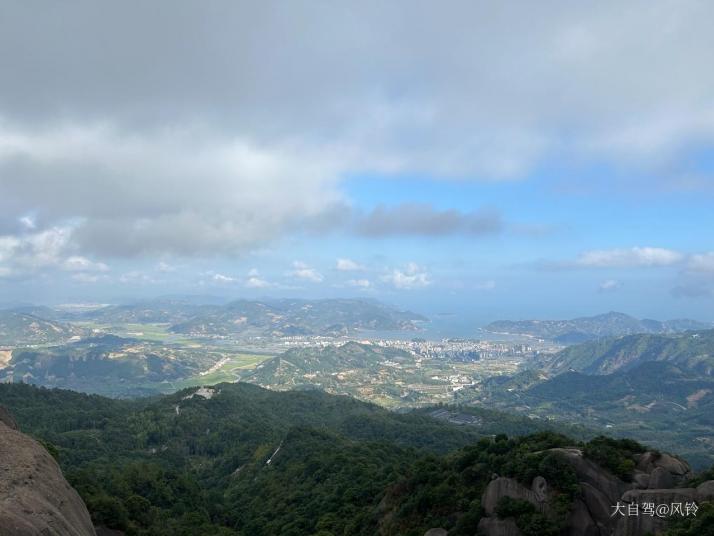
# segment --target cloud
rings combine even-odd
[[[128,132],[110,124],[70,124],[33,129],[0,122],[0,210],[8,214],[32,211],[38,214],[38,222],[61,226],[72,221],[72,243],[80,252],[103,256],[239,254],[258,246],[291,228],[309,224],[311,220],[323,218],[341,198],[335,187],[337,175],[336,155],[321,154],[306,159],[309,149],[295,143],[260,144],[241,137],[226,137],[191,127],[169,130]]]
[[[70,256],[62,262],[62,269],[70,271],[81,271],[79,272],[93,271],[104,272],[109,271],[109,267],[105,264],[100,262],[94,262],[82,256]]]
[[[99,274],[93,273],[78,272],[72,275],[71,278],[74,281],[85,284],[93,284],[102,281],[108,280],[108,276]]]
[[[495,212],[475,212],[465,213],[454,209],[444,210],[438,210],[427,204],[401,204],[393,207],[379,206],[357,220],[356,229],[359,234],[374,237],[380,237],[394,235],[420,235],[435,236],[460,233],[460,234],[475,235],[493,234],[501,231],[503,227],[500,215]]]
[[[238,281],[236,278],[218,273],[214,273],[211,278],[213,282],[220,284],[232,284]]]
[[[295,278],[315,283],[319,283],[324,280],[324,276],[319,272],[315,269],[310,267],[303,262],[299,261],[294,261],[293,264],[294,271],[293,269],[290,273]]]
[[[155,267],[156,271],[163,273],[169,273],[174,272],[176,271],[176,267],[165,262],[161,261]]]
[[[338,258],[336,262],[336,269],[339,271],[359,271],[365,268],[358,263],[348,258]]]
[[[714,76],[707,67],[714,40],[708,26],[714,8],[707,2],[636,1],[624,7],[617,1],[519,5],[517,18],[510,4],[457,1],[446,10],[432,3],[364,2],[350,10],[305,1],[248,3],[220,2],[210,11],[191,3],[165,0],[139,12],[132,3],[118,3],[109,7],[82,3],[39,12],[23,2],[12,5],[0,22],[0,68],[18,74],[3,83],[3,103],[14,120],[35,124],[56,117],[111,117],[123,125],[142,128],[200,122],[217,131],[249,133],[256,140],[305,137],[313,144],[357,147],[362,167],[406,172],[415,170],[451,176],[506,177],[523,174],[546,155],[562,151],[644,162],[650,157],[676,159],[687,145],[710,139],[714,124],[709,113]],[[38,36],[28,48],[26,38],[32,29]],[[408,7],[413,24],[404,24],[403,13]],[[131,43],[125,38],[128,26],[133,30]],[[106,58],[112,58],[112,70],[106,70]]]
[[[189,2],[164,0],[145,9],[127,1],[104,5],[82,2],[39,10],[19,1],[5,8],[0,23],[0,70],[10,74],[0,88],[0,213],[13,222],[31,213],[38,228],[46,229],[76,220],[73,242],[83,256],[240,255],[296,228],[327,225],[342,202],[338,184],[341,178],[361,173],[485,181],[523,178],[551,157],[570,162],[603,162],[627,168],[642,167],[677,177],[693,148],[710,146],[714,131],[711,91],[714,75],[709,66],[714,37],[708,25],[714,11],[712,3],[689,1],[567,3],[519,5],[516,18],[511,4],[457,1],[447,9],[433,3],[362,2],[348,11],[335,4],[218,1],[214,10]],[[498,232],[498,218],[464,212],[377,208],[358,227],[367,236]],[[403,23],[406,8],[413,23]]]
[[[607,280],[603,281],[599,284],[598,288],[599,292],[612,292],[618,289],[620,285],[619,281],[612,279]]]
[[[245,285],[248,288],[268,288],[274,286],[267,281],[258,277],[252,276],[246,280]]]
[[[382,281],[390,283],[397,289],[414,289],[428,287],[431,283],[430,275],[425,270],[415,263],[411,262],[403,269],[394,269],[388,274],[381,277]]]
[[[144,272],[140,270],[132,270],[122,274],[119,278],[119,282],[123,284],[130,285],[140,284],[141,285],[147,285],[156,283],[156,280],[149,275]]]
[[[21,224],[23,228],[30,231],[36,229],[36,224],[33,218],[28,216],[23,216],[18,219],[18,220],[20,224]]]
[[[583,267],[606,268],[647,267],[672,266],[679,263],[685,258],[682,253],[669,249],[653,247],[634,247],[625,249],[595,250],[584,252],[576,259],[575,265]]]
[[[86,257],[74,254],[74,248],[71,242],[72,227],[53,227],[48,229],[22,233],[17,235],[0,235],[0,264],[1,272],[5,277],[12,276],[22,277],[31,275],[40,271],[51,269],[56,269],[73,272],[105,272],[110,269],[105,263],[94,261]]]
[[[260,288],[267,288],[275,286],[260,276],[260,272],[255,268],[251,268],[248,273],[248,278],[245,280],[244,285],[247,288],[257,289]]]
[[[347,285],[354,287],[365,289],[370,288],[371,286],[371,282],[367,279],[352,279],[347,281]]]
[[[694,272],[714,273],[714,252],[706,252],[708,253],[695,254],[690,257],[687,265],[687,269]]]

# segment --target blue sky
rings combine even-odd
[[[221,9],[205,10],[193,3],[172,2],[137,19],[135,5],[72,5],[62,16],[21,3],[8,8],[0,23],[0,68],[12,75],[0,90],[0,302],[122,301],[172,293],[217,294],[238,297],[369,296],[427,313],[459,312],[477,324],[498,318],[567,317],[616,310],[654,318],[692,317],[714,321],[714,74],[709,67],[714,38],[707,24],[714,8],[702,2],[620,2],[480,5],[457,1],[446,11],[435,4],[361,3],[350,8],[306,2],[215,3]],[[41,30],[28,46],[28,30]]]

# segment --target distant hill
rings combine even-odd
[[[207,312],[217,310],[219,306],[212,304],[205,304],[192,300],[176,297],[168,297],[144,301],[131,304],[113,305],[82,313],[80,318],[87,319],[102,323],[114,323],[118,324],[137,323],[160,323],[171,324],[185,321]]]
[[[518,321],[500,320],[487,325],[484,329],[491,332],[527,335],[539,338],[552,340],[564,344],[575,344],[604,337],[618,336],[643,333],[650,334],[667,334],[695,330],[710,329],[712,325],[693,320],[685,319],[662,321],[647,319],[641,320],[626,314],[615,312],[610,312],[596,316],[576,318],[571,320],[524,320]]]
[[[346,371],[358,369],[373,371],[386,361],[407,363],[414,359],[410,354],[402,350],[352,342],[339,346],[297,348],[291,349],[260,364],[245,380],[262,385],[321,385],[337,381],[333,376]]]
[[[188,348],[108,335],[85,338],[73,343],[37,348],[14,349],[4,367],[0,367],[0,381],[22,381],[44,386],[69,388],[89,392],[123,396],[143,393],[138,387],[148,382],[162,382],[176,380],[195,375],[208,368],[221,358],[219,354],[201,349]]]
[[[58,321],[43,318],[23,311],[5,310],[0,312],[0,346],[41,345],[62,342],[82,333],[80,329]],[[38,310],[32,309],[33,314]]]
[[[604,375],[591,375],[576,371],[569,371],[551,377],[529,370],[510,378],[491,378],[482,386],[480,402],[503,410],[523,412],[543,418],[601,428],[606,427],[619,436],[628,436],[665,450],[675,450],[700,466],[714,464],[714,377],[699,374],[694,371],[680,368],[670,361],[639,362],[635,367]]]
[[[344,335],[362,330],[413,330],[417,328],[417,322],[426,321],[425,317],[406,311],[401,311],[373,300],[343,299],[326,299],[324,300],[296,300],[258,301],[238,300],[221,307],[215,307],[202,311],[189,320],[175,324],[171,329],[174,332],[202,336],[224,336],[245,335],[268,336],[317,335]]]
[[[643,334],[601,339],[569,347],[551,357],[544,358],[544,369],[552,373],[574,370],[589,374],[606,374],[621,370],[629,370],[649,361],[664,361],[685,369],[709,376],[714,375],[714,329],[668,335],[655,335]]]

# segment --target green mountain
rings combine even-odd
[[[320,385],[337,381],[336,375],[350,371],[376,372],[385,362],[396,363],[412,363],[413,357],[407,352],[402,350],[352,342],[339,346],[332,345],[323,347],[293,348],[258,365],[253,372],[246,376],[245,380],[263,385]]]
[[[632,335],[589,342],[567,348],[551,357],[544,358],[543,366],[548,372],[557,373],[571,369],[590,374],[606,374],[620,370],[629,370],[649,361],[664,361],[700,374],[711,376],[714,372],[714,329],[670,335]]]
[[[100,308],[77,315],[79,319],[88,319],[96,322],[108,324],[131,324],[154,323],[173,324],[183,322],[202,314],[215,311],[220,307],[214,304],[204,304],[188,299],[178,297],[174,298],[167,297],[148,300],[130,304],[114,305]]]
[[[701,330],[711,328],[711,325],[688,319],[682,319],[666,321],[660,321],[648,319],[641,320],[622,313],[610,312],[605,314],[589,317],[583,317],[570,320],[524,320],[518,321],[500,320],[487,325],[484,329],[491,332],[527,335],[539,338],[552,340],[565,344],[575,344],[599,338],[643,333],[650,334],[665,334],[681,332],[689,330]]]
[[[481,404],[488,404],[504,410],[521,412],[537,417],[603,429],[621,437],[631,437],[661,449],[678,452],[699,467],[714,463],[714,379],[663,361],[643,362],[634,368],[606,375],[589,375],[574,370],[551,377],[529,370],[510,378],[493,378],[484,383],[478,397]]]
[[[64,342],[75,336],[82,334],[82,330],[54,320],[49,320],[21,310],[5,310],[0,312],[0,346],[16,346],[41,345]],[[0,367],[3,363],[0,359]]]
[[[113,396],[127,396],[152,392],[148,384],[171,381],[195,375],[211,366],[221,358],[220,354],[202,349],[106,335],[85,338],[68,344],[38,348],[24,348],[12,350],[4,368],[0,368],[0,381],[19,381],[52,387],[69,388],[92,393],[100,393]],[[142,384],[147,384],[148,392],[141,388]]]
[[[668,455],[651,453],[633,441],[618,441],[600,437],[584,443],[552,432],[511,438],[496,431],[513,423],[513,417],[475,410],[469,424],[456,425],[422,411],[400,415],[354,399],[317,392],[273,392],[245,384],[222,384],[149,399],[118,400],[21,384],[1,384],[0,404],[10,409],[22,429],[39,439],[60,463],[71,484],[80,492],[96,525],[124,531],[128,536],[213,535],[290,536],[317,535],[422,536],[430,528],[443,527],[450,535],[497,534],[495,527],[512,523],[525,535],[557,536],[565,529],[582,535],[599,524],[613,528],[619,521],[596,513],[583,515],[580,509],[619,500],[622,493],[643,493],[642,486],[658,471],[672,483],[685,484],[691,473],[684,463]],[[691,495],[706,498],[710,482],[690,491]],[[428,411],[441,415],[458,411],[455,407]],[[704,515],[710,508],[698,498]]]
[[[398,310],[373,300],[343,299],[326,299],[324,300],[279,300],[267,302],[240,300],[232,302],[224,306],[211,308],[184,322],[177,323],[170,329],[174,332],[202,336],[280,336],[303,335],[343,335],[363,330],[417,330],[417,323],[426,319],[419,315],[410,312]]]

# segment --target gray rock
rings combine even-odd
[[[571,536],[601,536],[601,532],[596,522],[591,515],[585,503],[580,500],[576,500],[572,511],[568,520],[568,534]]]
[[[585,458],[579,449],[569,448],[555,448],[548,451],[559,453],[569,462],[575,471],[580,482],[586,483],[603,493],[609,502],[609,504],[615,504],[625,491],[633,486],[626,484],[603,468],[602,468],[592,461]]]
[[[655,467],[655,468],[650,475],[648,489],[661,489],[670,488],[675,486],[675,477],[668,470],[663,467]]]
[[[702,483],[696,488],[699,501],[709,501],[714,500],[714,480],[710,480]]]
[[[650,474],[639,471],[636,471],[634,475],[633,480],[637,488],[642,489],[648,489],[649,485],[650,478]]]
[[[547,498],[548,489],[547,482],[544,477],[540,476],[536,476],[532,481],[531,490],[535,493],[536,497],[539,502],[544,502]]]
[[[426,536],[448,536],[448,531],[442,528],[431,528],[423,535]]]
[[[39,535],[66,536],[94,536],[95,532],[85,505],[75,490],[68,484],[52,456],[38,443],[27,436],[8,426],[4,420],[0,424],[0,536],[35,536]]]
[[[497,506],[501,498],[506,497],[528,501],[542,511],[544,507],[544,501],[539,499],[539,495],[524,486],[514,479],[505,477],[500,477],[490,481],[483,494],[481,503],[484,510],[488,515],[494,515]]]
[[[691,502],[698,499],[697,489],[691,488],[677,488],[675,489],[667,489],[629,490],[623,496],[620,502],[641,504],[646,503],[655,503],[653,505]],[[635,516],[617,516],[617,524],[613,536],[623,536],[642,535],[648,533],[658,534],[666,528],[669,518],[645,515],[637,515]]]
[[[641,454],[637,462],[637,469],[651,474],[658,468],[662,468],[671,474],[674,482],[677,484],[691,477],[692,475],[691,469],[687,463],[666,453],[657,453],[649,451]],[[650,485],[650,489],[653,489]]]
[[[489,518],[484,517],[480,520],[477,528],[478,534],[482,534],[486,536],[522,536],[521,532],[512,518],[505,519]]]
[[[612,515],[611,503],[604,493],[587,483],[582,482],[581,486],[583,502],[594,523],[598,528],[598,530],[603,529],[604,533],[606,532],[604,529],[614,527],[614,522],[610,516]]]

